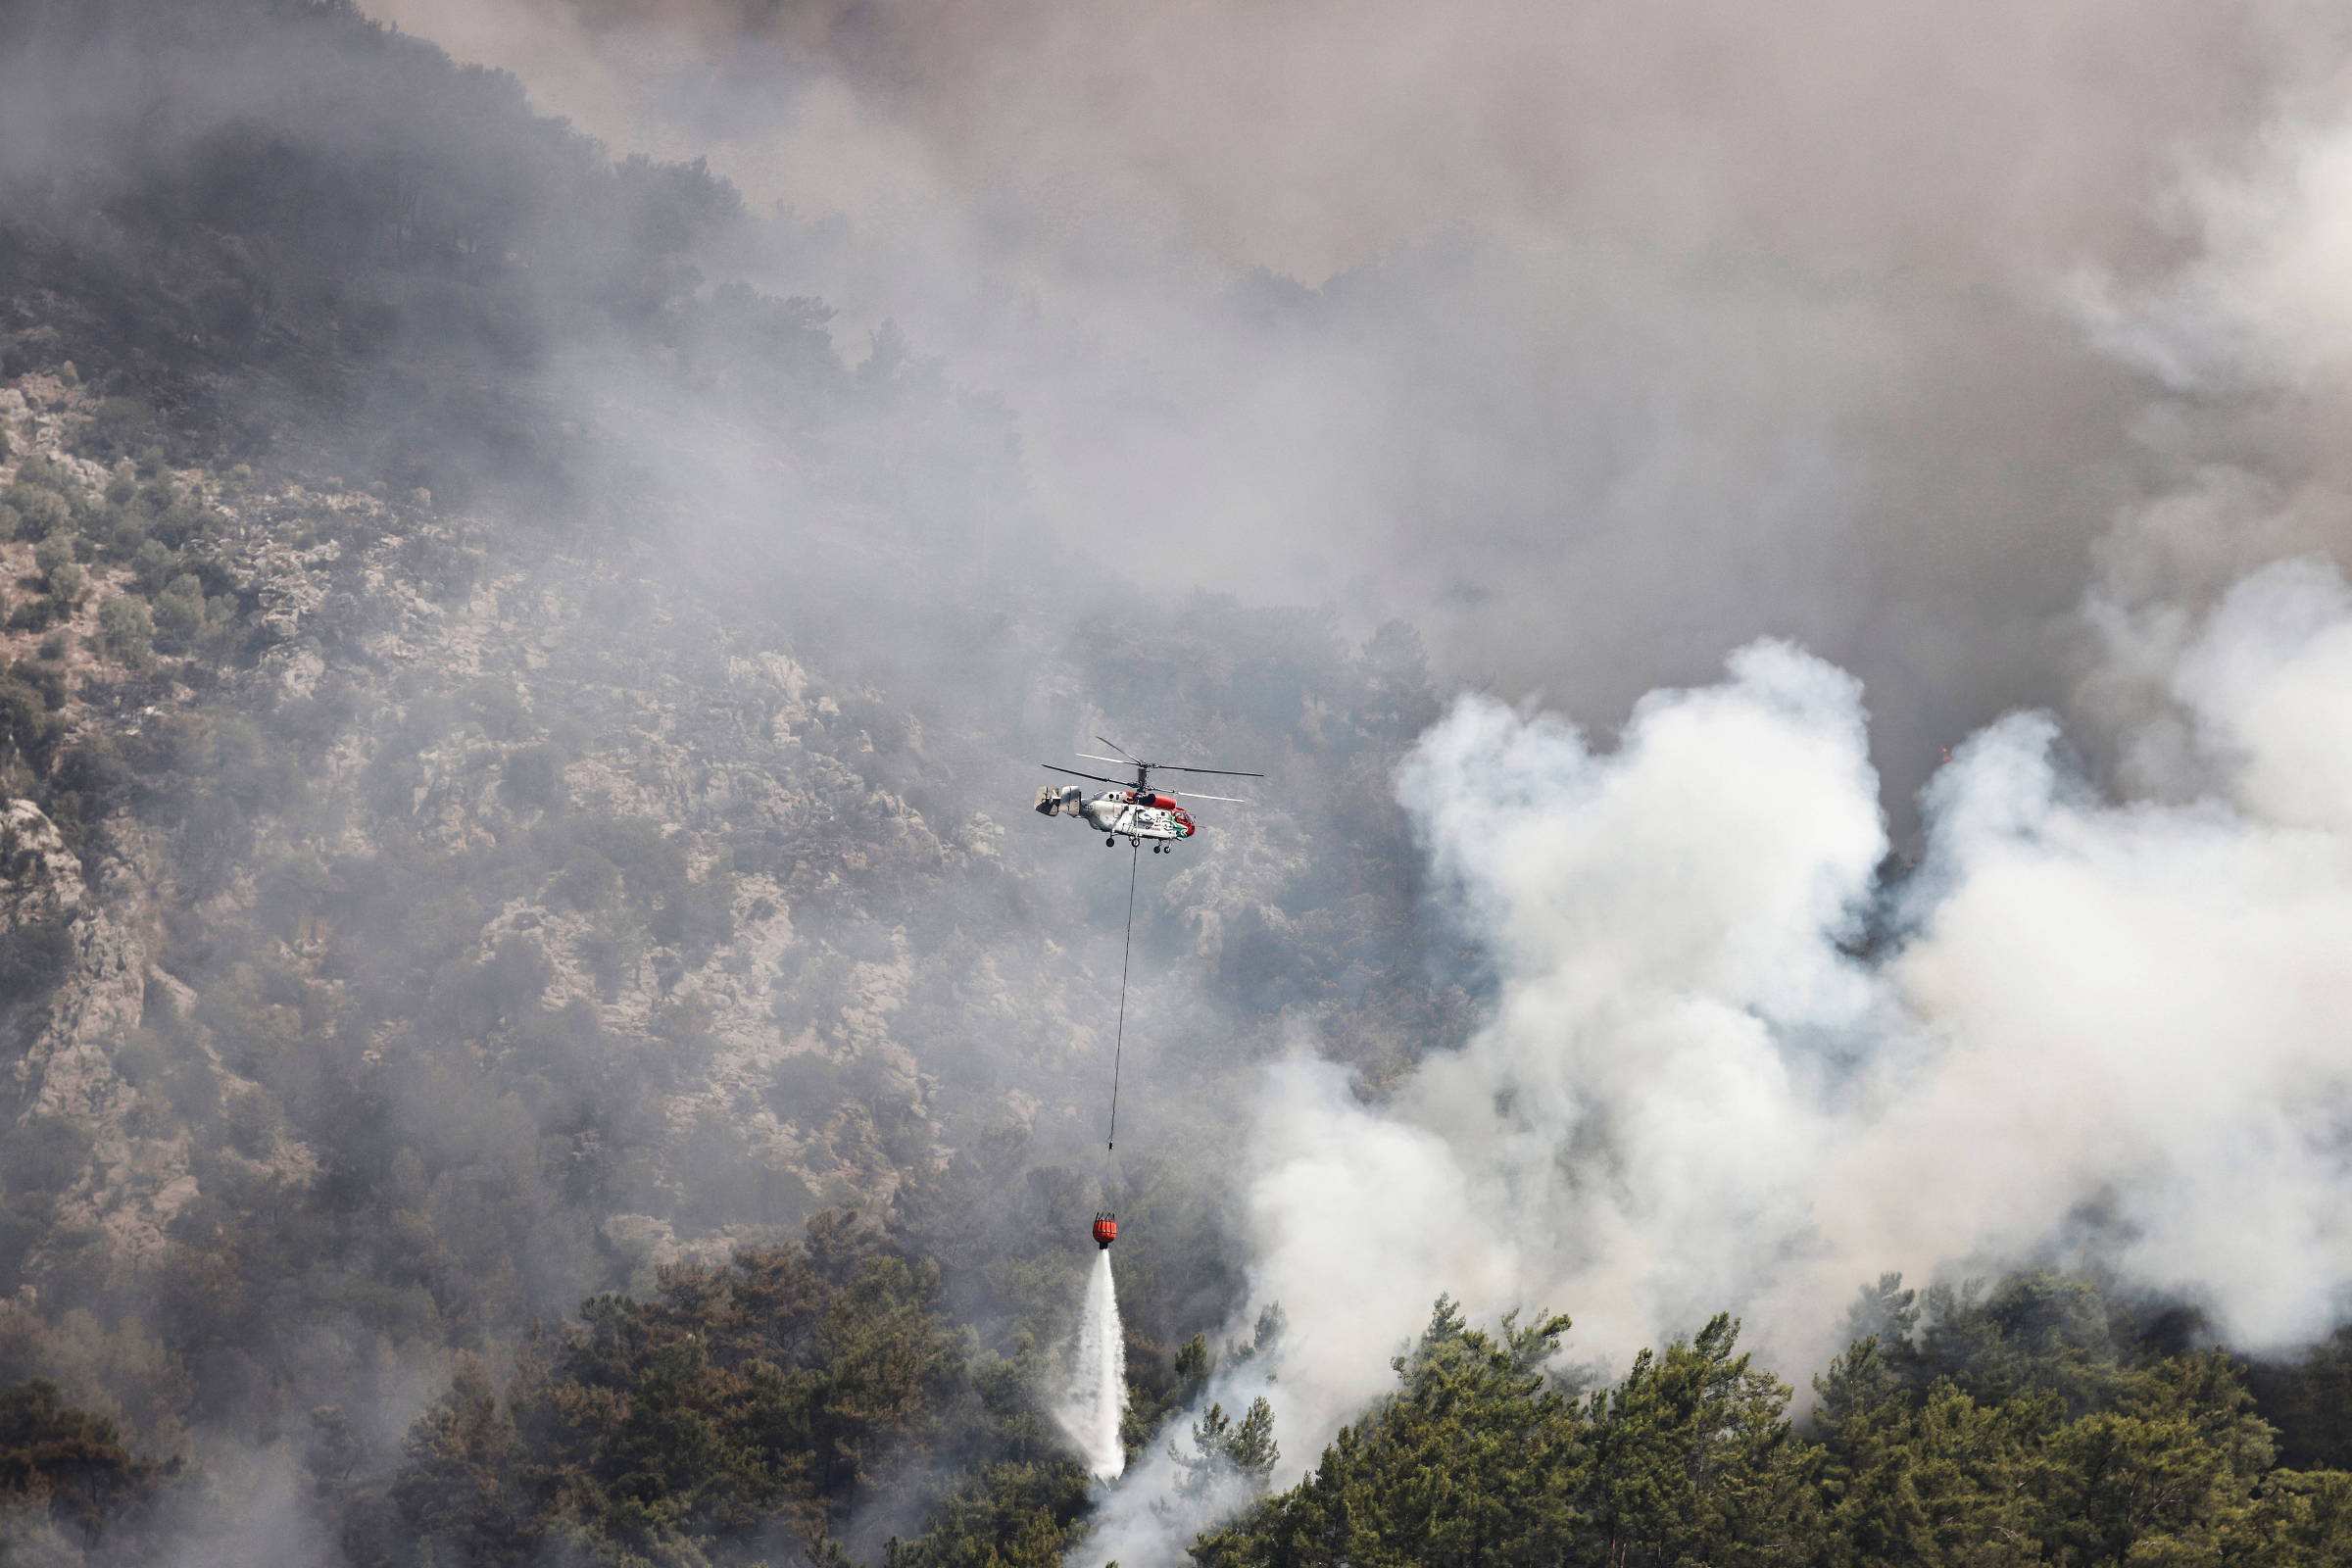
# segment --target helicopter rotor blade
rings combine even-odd
[[[1263,773],[1209,768],[1160,763],[1143,764],[1155,771],[1175,771],[1225,776],[1253,777],[1265,777]]]
[[[1073,754],[1083,759],[1097,760],[1122,765],[1129,765],[1148,766],[1149,764],[1132,763],[1131,760],[1099,756],[1094,754]]]
[[[1096,739],[1119,754],[1121,759],[1128,762],[1140,764],[1140,760],[1127,753],[1124,748],[1102,736],[1097,734]]]
[[[1233,804],[1252,804],[1248,801],[1240,798],[1222,797],[1188,791],[1172,791],[1168,793],[1183,799],[1215,801]]]
[[[1130,781],[1106,777],[1065,768],[1053,764],[1038,764],[1044,768],[1073,776],[1118,786],[1127,786]]]

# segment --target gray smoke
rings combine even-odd
[[[1400,782],[1453,921],[1494,965],[1493,1013],[1460,1053],[1433,1055],[1369,1104],[1328,1039],[1224,1085],[1253,1105],[1240,1186],[1250,1298],[1291,1312],[1285,1358],[1213,1386],[1230,1407],[1266,1393],[1294,1465],[1385,1383],[1387,1357],[1444,1289],[1485,1313],[1527,1302],[1573,1312],[1580,1354],[1617,1355],[1731,1304],[1795,1371],[1857,1278],[2087,1257],[2204,1304],[2241,1345],[2292,1344],[2343,1310],[2347,766],[2344,418],[2352,331],[2342,293],[2352,144],[2324,115],[2347,59],[2328,18],[2300,4],[1885,5],[1462,5],[962,6],[387,0],[369,10],[494,66],[620,149],[710,158],[765,214],[690,263],[828,302],[862,387],[919,379],[921,418],[875,392],[808,463],[778,455],[803,432],[729,428],[600,335],[551,331],[544,395],[606,450],[655,476],[704,559],[804,562],[809,641],[933,691],[1027,739],[1118,693],[1023,687],[1036,651],[1007,636],[982,662],[941,612],[1020,588],[1077,625],[1198,586],[1258,604],[1326,602],[1348,633],[1403,613],[1471,697],[1429,734]],[[1286,817],[1240,818],[1166,886],[1221,973],[1297,959],[1256,892],[1327,850]],[[1176,1549],[1150,1504],[1170,1466],[1149,1459],[1112,1499],[1104,1535],[1131,1565]],[[8,150],[44,167],[80,149],[67,107],[20,108]],[[1102,919],[1057,872],[1064,920],[1020,910],[1004,951]],[[1151,1015],[1218,1021],[1172,964]],[[206,107],[232,124],[270,84],[224,74]],[[1286,784],[1369,797],[1372,768]],[[1346,718],[1310,700],[1283,717],[1303,735]],[[1068,1059],[984,1065],[1063,1084]],[[1920,865],[1894,889],[1880,881],[1892,845]],[[911,975],[902,932],[873,971]],[[923,523],[871,547],[857,523]]]
[[[1749,646],[1714,686],[1651,692],[1614,740],[1596,740],[1555,715],[1466,698],[1426,739],[1399,783],[1462,926],[1495,960],[1501,989],[1490,1021],[1461,1053],[1430,1058],[1384,1102],[1366,1105],[1343,1073],[1303,1053],[1263,1076],[1249,1202],[1259,1298],[1282,1300],[1299,1331],[1269,1394],[1292,1440],[1317,1443],[1384,1388],[1381,1352],[1410,1335],[1434,1290],[1454,1289],[1484,1311],[1544,1304],[1575,1313],[1578,1354],[1617,1360],[1732,1304],[1779,1366],[1820,1366],[1851,1283],[1890,1267],[1923,1281],[2045,1262],[2096,1268],[2202,1309],[2234,1346],[2269,1351],[2310,1343],[2352,1309],[2352,988],[2339,956],[2352,933],[2352,597],[2338,564],[2312,551],[2339,534],[2347,513],[2318,444],[2351,370],[2340,302],[2342,134],[2293,139],[2244,182],[2190,191],[2208,250],[2164,286],[2084,307],[2093,329],[2201,402],[2150,405],[2150,442],[2207,444],[2178,492],[2117,517],[2082,612],[2100,648],[2080,703],[2120,758],[2121,793],[2084,778],[2050,713],[2016,711],[1969,737],[1924,790],[1925,858],[1892,886],[1861,682],[1786,643]],[[1174,1560],[1144,1509],[1114,1505],[1131,1561]],[[2223,437],[2216,407],[2259,430]]]
[[[2345,788],[2343,486],[2345,139],[2318,116],[2346,65],[2342,41],[2301,6],[1648,8],[1634,22],[1602,6],[961,7],[951,25],[913,7],[532,6],[452,9],[396,0],[391,14],[509,64],[608,135],[701,151],[797,216],[792,263],[858,319],[892,316],[1012,400],[1039,498],[1070,542],[1139,534],[1166,577],[1414,615],[1456,677],[1545,696],[1544,710],[1467,699],[1427,738],[1401,785],[1462,927],[1495,962],[1501,991],[1486,1027],[1371,1105],[1308,1046],[1262,1076],[1246,1199],[1255,1300],[1281,1300],[1298,1329],[1273,1398],[1294,1463],[1370,1396],[1435,1293],[1574,1312],[1583,1352],[1617,1356],[1732,1303],[1792,1371],[1818,1358],[1834,1305],[1860,1277],[2088,1257],[2202,1303],[2239,1344],[2287,1345],[2332,1322],[2352,1275],[2343,1226]],[[1105,1521],[1124,1560],[1150,1560],[1150,1465]],[[1922,862],[1896,889],[1879,881],[1891,843]]]
[[[1410,615],[1449,673],[1611,724],[1650,686],[1703,681],[1728,651],[1763,634],[1792,638],[1863,678],[1876,713],[1872,748],[1899,818],[1941,749],[2010,707],[2072,704],[2087,659],[2078,610],[2113,519],[2173,491],[2180,468],[2259,434],[2200,404],[2181,442],[2150,438],[2169,362],[2114,353],[2083,317],[2177,278],[2209,242],[2185,189],[2240,177],[2281,122],[2324,102],[2343,50],[2309,8],[1995,4],[1958,15],[1822,0],[1770,12],[1688,2],[1623,16],[1595,5],[1069,7],[1002,0],[941,17],[919,6],[382,2],[374,11],[519,73],[544,100],[623,145],[701,155],[789,215],[776,276],[838,304],[851,330],[889,317],[1015,410],[1035,498],[1072,549],[1132,549],[1153,582],[1205,583],[1272,601],[1334,599],[1362,620]]]

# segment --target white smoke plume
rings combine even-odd
[[[1493,1021],[1458,1054],[1431,1058],[1388,1098],[1369,1104],[1346,1073],[1303,1053],[1264,1075],[1249,1195],[1256,1300],[1281,1300],[1295,1328],[1270,1396],[1294,1473],[1389,1384],[1386,1360],[1446,1290],[1485,1314],[1541,1305],[1576,1315],[1571,1354],[1610,1362],[1733,1308],[1771,1361],[1798,1379],[1834,1351],[1841,1303],[1886,1268],[1921,1281],[2043,1262],[2089,1264],[2201,1306],[2234,1346],[2260,1351],[2308,1343],[2352,1311],[2352,595],[2331,553],[2352,514],[2337,442],[2352,368],[2340,275],[2352,241],[2338,194],[2352,174],[2352,137],[2285,135],[2264,172],[2191,192],[2203,258],[2152,293],[2093,312],[2107,344],[2186,394],[2147,409],[2138,438],[2180,475],[2176,490],[2116,519],[2081,612],[2098,653],[2078,706],[2120,763],[2108,790],[2084,778],[2049,713],[2017,711],[1967,739],[1924,790],[1925,859],[1892,881],[1861,683],[1826,662],[1770,640],[1736,654],[1720,685],[1652,693],[1610,745],[1550,714],[1467,698],[1427,737],[1399,785],[1465,929],[1494,962]],[[1115,1497],[1103,1531],[1129,1564],[1179,1560],[1183,1533],[1152,1530],[1149,1502]]]
[[[1493,1020],[1459,1054],[1431,1058],[1384,1103],[1366,1104],[1341,1070],[1301,1054],[1265,1072],[1248,1196],[1256,1301],[1280,1301],[1292,1321],[1278,1368],[1251,1364],[1215,1398],[1270,1397],[1293,1474],[1391,1382],[1387,1363],[1446,1290],[1481,1315],[1542,1305],[1575,1315],[1571,1354],[1611,1363],[1733,1308],[1769,1360],[1798,1377],[1824,1359],[1853,1288],[1890,1267],[1919,1280],[2038,1261],[2091,1263],[2200,1305],[2238,1347],[2281,1348],[2326,1332],[2352,1298],[2352,593],[2331,566],[2295,561],[2259,572],[2224,599],[2177,664],[2172,691],[2216,792],[2183,806],[2105,803],[2066,772],[2047,717],[2021,713],[1973,737],[1929,787],[1930,858],[1898,889],[1877,881],[1886,845],[1857,682],[1785,644],[1742,650],[1720,685],[1652,695],[1610,749],[1555,718],[1467,698],[1425,740],[1400,786],[1500,983]],[[1200,1519],[1164,1514],[1167,1465],[1139,1467],[1081,1558],[1174,1562]],[[1865,928],[1891,903],[1899,934]]]
[[[2139,434],[2179,487],[2116,519],[2082,609],[2097,656],[2077,707],[2119,764],[2107,789],[2082,777],[2053,716],[2018,711],[1969,738],[1924,790],[1925,859],[1893,884],[1860,682],[1784,643],[1751,644],[1717,686],[1652,693],[1610,745],[1554,716],[1470,698],[1426,739],[1400,785],[1464,928],[1495,965],[1494,1018],[1459,1055],[1432,1058],[1385,1100],[1368,1104],[1343,1071],[1302,1054],[1266,1072],[1248,1201],[1257,1301],[1280,1299],[1295,1327],[1271,1398],[1291,1465],[1306,1468],[1334,1429],[1389,1387],[1386,1360],[1446,1290],[1483,1313],[1544,1305],[1576,1315],[1571,1354],[1611,1362],[1731,1307],[1776,1365],[1798,1379],[1826,1357],[1854,1286],[1891,1268],[1920,1281],[2041,1262],[2089,1263],[2200,1305],[2234,1346],[2262,1351],[2309,1342],[2352,1310],[2352,595],[2330,554],[2352,513],[2335,446],[2352,371],[2340,293],[2326,288],[2348,245],[2337,208],[2352,140],[2336,132],[2283,141],[2266,172],[2194,192],[2204,258],[2149,296],[2107,308],[2106,342],[2185,393],[2150,406]],[[1167,1560],[1181,1539],[1121,1497],[1105,1523],[1131,1564]]]
[[[1239,1512],[1261,1494],[1261,1482],[1202,1453],[1186,1430],[1193,1416],[1214,1405],[1231,1414],[1247,1411],[1256,1399],[1280,1399],[1284,1334],[1268,1342],[1263,1318],[1253,1344],[1236,1341],[1184,1418],[1169,1423],[1102,1502],[1085,1537],[1067,1555],[1072,1564],[1120,1563],[1152,1564],[1184,1562],[1184,1544]]]
[[[1430,1059],[1388,1104],[1364,1106],[1332,1069],[1301,1058],[1268,1074],[1250,1201],[1262,1297],[1281,1299],[1298,1330],[1278,1411],[1298,1456],[1384,1383],[1384,1352],[1409,1334],[1441,1288],[1487,1311],[1537,1303],[1573,1312],[1582,1349],[1616,1358],[1732,1306],[1791,1371],[1816,1362],[1854,1284],[1891,1267],[1919,1276],[2046,1257],[2092,1259],[2202,1304],[2236,1345],[2277,1348],[2326,1331],[2352,1290],[2352,595],[2331,567],[2301,561],[2261,571],[2225,598],[2180,662],[2173,688],[2217,791],[2187,805],[2106,804],[2067,775],[2046,717],[2019,714],[1974,737],[1930,787],[1930,860],[1904,891],[1905,931],[1859,957],[1884,842],[1855,683],[1795,650],[1761,644],[1736,657],[1725,684],[1649,699],[1611,751],[1556,720],[1468,699],[1425,741],[1402,789],[1500,973],[1494,1019],[1459,1055]]]
[[[1115,1480],[1125,1467],[1120,1428],[1126,1405],[1123,1334],[1108,1248],[1099,1250],[1088,1279],[1080,1325],[1068,1356],[1068,1382],[1055,1408],[1056,1418],[1091,1474],[1102,1480]]]

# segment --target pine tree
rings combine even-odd
[[[1572,1538],[1573,1491],[1578,1472],[1577,1406],[1543,1371],[1569,1321],[1547,1315],[1525,1327],[1506,1317],[1499,1338],[1469,1329],[1452,1301],[1442,1298],[1412,1352],[1396,1360],[1401,1389],[1356,1426],[1343,1430],[1302,1486],[1261,1506],[1233,1528],[1204,1538],[1193,1550],[1203,1563],[1459,1567],[1555,1563]]]
[[[1810,1546],[1813,1505],[1804,1456],[1783,1412],[1790,1391],[1734,1350],[1739,1324],[1720,1314],[1690,1342],[1675,1342],[1661,1354],[1642,1351],[1618,1389],[1592,1396],[1588,1413],[1592,1453],[1588,1541],[1607,1562],[1629,1568],[1665,1567],[1688,1559],[1723,1566],[1802,1562]]]
[[[414,1425],[404,1445],[404,1467],[393,1489],[393,1500],[410,1527],[422,1539],[445,1545],[462,1562],[484,1565],[521,1561],[529,1548],[516,1469],[518,1446],[514,1425],[478,1358],[461,1355],[450,1391]]]

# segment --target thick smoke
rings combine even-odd
[[[1943,1278],[2041,1261],[2095,1267],[2202,1308],[2231,1344],[2261,1351],[2309,1343],[2352,1305],[2352,1012],[2341,956],[2352,918],[2352,595],[2325,549],[2344,528],[2344,498],[2320,436],[2345,393],[2340,303],[2313,283],[2344,244],[2330,202],[2344,143],[2333,133],[2289,141],[2264,176],[2191,192],[2208,249],[2175,283],[2102,312],[2111,341],[2184,395],[2150,407],[2140,433],[2186,470],[2180,490],[2117,519],[2082,610],[2101,651],[2080,705],[2129,788],[2095,786],[2052,716],[2019,711],[1976,733],[1924,789],[1925,858],[1890,884],[1861,685],[1824,662],[1769,642],[1736,655],[1722,685],[1652,693],[1611,746],[1555,717],[1468,699],[1426,738],[1400,788],[1500,984],[1493,1020],[1461,1054],[1430,1059],[1388,1103],[1367,1107],[1331,1068],[1303,1056],[1267,1074],[1251,1200],[1261,1294],[1282,1298],[1301,1328],[1276,1395],[1293,1438],[1316,1439],[1380,1390],[1377,1350],[1409,1335],[1432,1288],[1455,1288],[1488,1310],[1544,1302],[1575,1313],[1583,1351],[1615,1359],[1732,1303],[1785,1368],[1819,1364],[1843,1292],[1883,1268]]]
[[[1212,256],[1316,280],[1452,225],[1639,237],[1692,251],[1733,244],[1849,264],[2012,278],[2087,252],[2162,247],[2162,220],[2144,198],[2218,133],[2232,136],[2257,92],[2324,85],[2333,56],[2303,6],[2094,3],[2064,12],[2004,0],[1957,17],[1932,8],[1820,0],[1768,13],[1693,0],[1646,8],[1637,20],[1603,4],[1487,0],[1437,11],[1394,0],[1096,8],[1009,0],[940,10],[916,3],[744,5],[731,0],[512,0],[489,6],[380,0],[369,9],[477,58],[526,73],[548,105],[617,140],[713,152],[748,190],[818,214],[876,215],[898,202],[1002,195],[1054,204],[1067,230],[1108,212],[1160,224]]]
[[[1147,539],[1150,577],[1415,618],[1447,673],[1611,723],[1650,687],[1705,680],[1731,647],[1788,636],[1862,677],[1874,697],[1873,748],[1906,841],[1910,797],[1942,748],[2014,706],[2071,706],[2083,653],[2075,613],[2111,522],[2178,487],[2176,467],[2255,433],[2194,417],[2193,451],[2149,439],[2167,358],[2108,355],[2077,326],[2086,297],[2120,313],[2214,244],[2183,182],[2240,188],[2270,127],[2324,100],[2343,51],[2308,7],[1990,5],[1958,16],[1825,0],[1765,12],[1691,2],[1644,9],[1638,24],[1594,5],[1068,7],[1010,0],[965,8],[526,0],[483,7],[381,0],[374,12],[522,74],[543,100],[622,145],[700,155],[789,215],[778,286],[823,294],[853,329],[889,317],[1013,406],[1036,502],[1074,548]]]
[[[1906,926],[1897,936],[1865,928],[1890,895],[1874,878],[1885,842],[1851,677],[1780,644],[1743,650],[1722,685],[1653,695],[1611,750],[1554,719],[1467,699],[1425,740],[1402,788],[1502,985],[1493,1020],[1460,1054],[1431,1058],[1385,1103],[1366,1105],[1341,1071],[1302,1054],[1263,1075],[1248,1201],[1257,1293],[1291,1311],[1294,1331],[1277,1379],[1256,1380],[1298,1463],[1387,1387],[1386,1362],[1446,1288],[1484,1312],[1544,1304],[1576,1315],[1575,1355],[1616,1361],[1733,1305],[1773,1361],[1793,1371],[1821,1363],[1852,1282],[1890,1267],[1924,1280],[2038,1261],[2094,1266],[2201,1307],[2235,1345],[2260,1350],[2307,1343],[2340,1319],[2351,1297],[2352,984],[2340,959],[2352,923],[2352,594],[2331,567],[2298,561],[2258,573],[2207,617],[2173,677],[2196,748],[2223,793],[2179,808],[2102,803],[2057,760],[2050,721],[2019,714],[1975,736],[1929,787],[1930,864],[1894,897]],[[1173,1560],[1170,1532],[1155,1527],[1148,1469],[1107,1512],[1102,1539],[1126,1561]]]
[[[1494,1018],[1460,1054],[1434,1057],[1379,1104],[1306,1053],[1265,1074],[1250,1203],[1259,1298],[1283,1300],[1298,1330],[1271,1395],[1297,1460],[1386,1387],[1381,1352],[1410,1336],[1435,1290],[1455,1289],[1482,1310],[1547,1304],[1578,1316],[1577,1353],[1613,1361],[1733,1305],[1777,1365],[1797,1373],[1826,1357],[1845,1293],[1883,1268],[1946,1280],[2039,1262],[2093,1268],[2199,1308],[2233,1346],[2260,1352],[2309,1344],[2352,1308],[2352,991],[2340,959],[2352,918],[2352,596],[2334,560],[2349,509],[2327,432],[2340,420],[2348,361],[2340,299],[2342,135],[2278,132],[2267,167],[2245,181],[2189,188],[2202,257],[2159,287],[2090,290],[2093,333],[2173,389],[2147,403],[2134,436],[2178,487],[2115,519],[2079,611],[2095,653],[2075,695],[2076,735],[2046,712],[2017,711],[1975,733],[1921,792],[1925,854],[1908,870],[1890,861],[1861,683],[1825,662],[1770,641],[1736,655],[1721,685],[1651,693],[1607,744],[1549,714],[1469,698],[1428,736],[1399,783],[1465,930],[1496,964]],[[1111,1510],[1129,1561],[1165,1554],[1141,1506]],[[2094,780],[2070,738],[2117,763]]]

